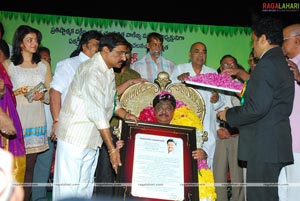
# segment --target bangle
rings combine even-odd
[[[131,113],[126,112],[124,115],[123,120],[126,120],[127,116]]]
[[[117,149],[113,148],[112,149],[108,151],[108,152],[111,157],[111,153],[112,154],[117,151],[115,150]]]
[[[54,124],[58,123],[58,120],[54,120],[53,123]]]

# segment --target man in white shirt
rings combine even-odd
[[[76,70],[80,64],[88,59],[94,55],[99,49],[99,42],[102,35],[101,33],[95,30],[91,30],[84,33],[81,37],[78,45],[76,49],[73,53],[73,57],[67,58],[57,63],[53,79],[50,84],[50,106],[49,106],[45,106],[45,109],[50,109],[47,107],[50,107],[51,114],[45,113],[49,116],[46,116],[47,124],[47,131],[48,135],[53,139],[49,141],[49,149],[44,152],[39,154],[37,160],[34,172],[34,183],[47,183],[50,172],[49,172],[52,164],[53,154],[55,149],[53,141],[56,140],[55,134],[55,130],[57,125],[58,116],[63,102],[68,90],[70,84],[72,80]],[[47,191],[46,186],[39,186],[37,187],[33,187],[32,192],[32,201],[47,199]],[[47,58],[49,63],[51,62],[51,58],[49,54],[43,54],[48,51],[44,47],[38,50],[42,58]],[[52,125],[52,127],[48,128],[48,125]]]
[[[95,54],[92,58],[80,64],[75,74],[60,112],[56,130],[57,142],[54,176],[53,200],[58,200],[66,198],[84,198],[91,199],[94,186],[94,175],[98,159],[99,149],[104,141],[107,146],[112,166],[116,173],[121,163],[119,149],[115,147],[111,137],[109,122],[113,115],[117,115],[124,119],[130,119],[137,122],[137,117],[125,111],[121,106],[117,97],[116,90],[115,77],[113,67],[120,68],[123,62],[126,61],[126,54],[129,42],[120,34],[112,32],[102,35],[99,46],[100,52]]]
[[[54,122],[52,128],[52,139],[55,139],[55,131],[58,120],[59,113],[63,102],[65,98],[68,91],[69,85],[71,84],[74,75],[79,65],[93,56],[99,49],[99,45],[100,39],[102,35],[101,33],[95,30],[91,30],[84,33],[81,38],[78,46],[76,50],[72,54],[70,58],[67,58],[57,63],[52,82],[50,84],[50,103],[51,111],[53,118]]]
[[[206,108],[205,107],[206,111],[203,123],[204,131],[208,131],[208,141],[205,141],[201,150],[202,150],[207,157],[207,162],[210,168],[213,169],[213,160],[216,142],[216,111],[222,107],[225,103],[225,99],[224,95],[223,95],[211,90],[203,88],[197,88],[197,91],[200,93],[204,100]],[[212,72],[218,73],[215,69],[208,67],[205,65],[207,53],[207,49],[205,44],[201,42],[197,42],[191,45],[189,56],[192,62],[182,64],[178,64],[171,75],[171,79],[173,83],[185,80],[188,76],[194,76],[201,73],[214,73]]]
[[[160,34],[156,32],[152,32],[147,35],[147,44],[146,42],[147,53],[143,58],[137,61],[132,64],[131,68],[139,73],[140,73],[141,77],[149,81],[150,82],[154,82],[154,81],[157,77],[158,73],[164,71],[168,73],[169,75],[173,72],[175,64],[175,63],[169,60],[168,60],[162,56],[163,48],[163,35]]]

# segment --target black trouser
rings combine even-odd
[[[279,163],[266,163],[258,161],[248,161],[247,164],[247,200],[250,201],[277,201],[279,200],[278,191],[278,179],[281,169],[287,164]]]

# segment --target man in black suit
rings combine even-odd
[[[259,60],[248,81],[247,86],[242,97],[245,100],[243,105],[219,111],[217,115],[220,119],[228,122],[230,126],[238,127],[240,132],[238,151],[238,158],[247,162],[247,195],[248,201],[256,201],[279,200],[277,183],[279,174],[281,169],[288,164],[293,163],[292,145],[291,130],[289,118],[293,107],[294,89],[293,75],[288,66],[280,46],[283,40],[282,31],[283,26],[280,21],[270,18],[264,18],[253,24],[251,38],[252,38],[254,53]]]

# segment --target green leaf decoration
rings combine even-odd
[[[157,30],[158,24],[157,22],[148,22],[152,30],[155,31]]]
[[[72,16],[68,16],[67,19],[68,23],[71,24],[73,20],[73,17]]]
[[[147,27],[147,22],[143,22],[142,25],[144,26],[142,26],[145,30]]]
[[[61,20],[63,24],[65,24],[67,20],[67,16],[61,16]]]
[[[41,16],[40,18],[38,14],[32,14],[30,20],[31,18],[31,22],[34,23],[36,20],[37,24],[41,24],[40,23],[42,19]],[[37,15],[38,15],[38,16],[37,17]]]
[[[70,24],[74,22],[77,26],[92,27],[110,29],[113,25],[123,27],[127,26],[131,29],[137,28],[140,29],[145,29],[149,28],[154,31],[158,30],[160,31],[180,33],[181,34],[187,32],[198,32],[199,29],[205,35],[209,34],[219,36],[219,35],[232,37],[238,34],[242,34],[251,35],[251,28],[249,27],[218,26],[212,25],[181,24],[177,23],[156,22],[134,21],[112,19],[90,18],[85,17],[69,16],[48,15],[42,14],[36,14],[16,12],[4,11],[0,11],[0,19],[17,19],[20,17],[23,22],[26,23],[30,20],[32,23],[36,21],[39,24],[55,25],[61,21],[64,24],[68,23]]]
[[[209,29],[209,26],[205,25],[202,25],[200,28],[200,29],[203,34],[207,34]]]
[[[24,22],[28,22],[29,18],[29,14],[23,14],[22,16],[21,14],[21,18]]]

